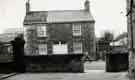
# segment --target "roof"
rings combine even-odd
[[[113,54],[117,54],[124,53],[122,54],[127,53],[128,53],[128,48],[125,46],[112,46],[112,52]]]
[[[94,19],[90,12],[83,10],[62,10],[58,11],[33,11],[27,14],[26,15],[24,20],[24,24],[27,24],[31,22],[32,23],[39,23],[37,22],[42,23],[56,23],[67,22],[71,22],[86,21],[94,21]]]
[[[12,40],[14,40],[14,39],[18,34],[22,34],[23,32],[23,28],[9,28],[5,30],[4,33],[0,34],[0,42],[8,42]]]
[[[12,40],[14,40],[14,39],[17,35],[18,34],[6,33],[8,34],[4,33],[6,34],[0,34],[0,41],[3,42],[8,42]]]
[[[128,37],[128,34],[129,33],[125,32],[116,37],[114,41],[115,41],[115,42]]]
[[[17,27],[19,28],[15,27],[17,28],[8,28],[4,30],[4,33],[23,33],[23,27]]]
[[[9,42],[13,40],[14,40],[15,36],[16,38],[18,34],[22,34],[24,32],[17,32],[13,33],[6,33],[0,34],[0,42]]]

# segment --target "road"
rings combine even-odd
[[[104,67],[105,69],[105,63],[101,61],[97,61],[99,62],[95,62],[89,63],[90,62],[85,63],[85,73],[29,73],[19,74],[6,79],[4,80],[128,80],[128,78],[126,76],[127,72],[123,72],[111,73],[105,72]]]

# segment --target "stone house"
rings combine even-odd
[[[94,26],[95,22],[93,17],[89,8],[89,2],[90,1],[86,0],[84,4],[84,9],[80,10],[61,10],[43,11],[30,11],[30,5],[28,0],[26,3],[26,15],[23,23],[24,27],[24,37],[26,42],[25,47],[26,51],[26,55],[38,55],[57,54],[81,54],[85,52],[88,52],[94,59],[96,50],[95,45],[95,33]]]

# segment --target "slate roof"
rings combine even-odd
[[[127,38],[128,37],[128,33],[126,32],[123,33],[116,37],[115,41],[118,41],[124,38]]]
[[[0,42],[11,42],[9,41],[14,40],[14,38],[18,35],[14,33],[10,33],[8,34],[0,34]]]
[[[19,34],[23,34],[23,28],[8,28],[8,29],[3,32],[5,33],[0,34],[0,42],[8,42],[12,40],[14,40],[15,37]]]
[[[33,23],[39,23],[37,22],[42,23],[57,23],[66,22],[70,22],[85,21],[94,21],[94,19],[90,12],[88,12],[84,10],[62,10],[58,11],[32,11],[26,15],[24,20],[24,24]]]

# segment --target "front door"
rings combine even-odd
[[[68,48],[67,44],[61,44],[61,42],[57,43],[59,44],[54,44],[53,47],[53,54],[68,54]]]

